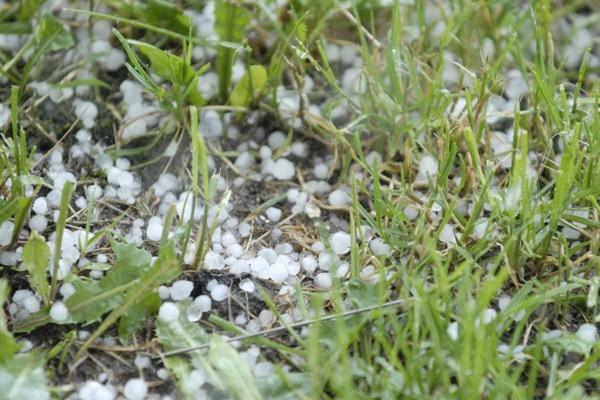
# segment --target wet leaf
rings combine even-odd
[[[210,361],[219,374],[223,377],[223,381],[230,394],[236,399],[253,399],[260,400],[262,397],[257,390],[252,373],[248,365],[238,352],[227,343],[218,335],[213,335],[211,339],[209,354]]]
[[[22,253],[23,264],[29,274],[31,287],[41,296],[46,304],[48,300],[49,286],[47,278],[47,273],[48,265],[51,254],[50,249],[43,237],[34,232],[32,236],[24,246]]]
[[[261,65],[252,65],[244,74],[241,79],[237,82],[232,91],[230,97],[231,105],[247,107],[253,104],[263,91],[265,88],[267,81],[267,70]]]
[[[46,383],[46,379],[44,371],[45,357],[39,352],[34,351],[26,354],[22,354],[8,360],[4,363],[0,363],[0,388],[2,388],[2,399],[9,400],[36,399],[43,400],[49,399],[50,395]]]

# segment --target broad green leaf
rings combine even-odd
[[[44,238],[38,234],[34,232],[32,236],[24,246],[22,253],[23,264],[29,274],[31,287],[41,296],[45,304],[48,301],[49,287],[47,276],[48,265],[51,254],[50,249]]]
[[[240,4],[235,3],[227,0],[215,0],[215,29],[221,41],[237,43],[242,43],[245,27],[249,24],[252,19],[252,14]],[[229,89],[231,80],[232,68],[235,52],[232,48],[223,46],[218,46],[215,64],[219,79],[219,95],[224,102],[228,99]]]
[[[148,5],[143,15],[148,22],[154,26],[160,27],[186,36],[190,34],[191,25],[189,17],[183,14],[182,10],[169,2],[161,0],[151,0]]]
[[[307,398],[316,398],[313,394],[313,379],[310,373],[286,373],[283,380],[279,375],[274,374],[264,378],[260,378],[256,379],[256,386],[258,388],[263,399],[276,400],[294,400],[299,398],[299,395],[303,395]]]
[[[174,243],[170,242],[161,247],[157,258],[147,267],[145,267],[139,272],[141,276],[134,278],[128,287],[122,303],[116,306],[80,348],[73,359],[79,359],[90,345],[101,335],[115,323],[129,312],[130,309],[134,308],[162,284],[169,282],[179,276],[180,270]],[[134,320],[142,314],[138,310],[133,321],[138,322]],[[151,309],[155,303],[151,301],[147,303]],[[121,250],[126,247],[134,245],[121,245]],[[150,256],[148,252],[142,251],[145,255]],[[114,250],[115,254],[119,254],[119,251]],[[143,311],[149,313],[149,309]]]
[[[367,307],[372,306],[378,303],[379,297],[379,290],[380,290],[378,285],[370,284],[359,278],[348,281],[347,288],[348,295],[351,301],[359,307]]]
[[[187,317],[186,312],[187,307],[191,304],[191,301],[183,301],[177,303],[179,314],[177,320],[167,323],[159,318],[156,322],[156,334],[160,343],[166,351],[190,349],[205,345],[210,342],[210,337],[202,327],[196,323],[190,322]],[[219,390],[224,390],[225,386],[222,378],[211,364],[206,354],[206,350],[191,350],[188,354],[190,358],[190,369],[199,369],[203,372],[203,376],[206,381]],[[191,388],[187,387],[185,381],[178,381],[179,388],[184,393],[188,392]],[[167,357],[169,360],[172,356]]]
[[[74,294],[65,301],[73,319],[78,322],[89,323],[96,321],[104,314],[118,306],[123,300],[126,292],[134,286],[144,271],[150,267],[151,255],[146,251],[138,248],[133,244],[123,244],[113,241],[112,246],[115,256],[115,264],[110,272],[103,278],[98,281],[80,281]]]
[[[0,365],[4,363],[8,363],[21,348],[22,347],[9,332],[4,329],[0,330],[0,348],[3,351],[0,351]]]
[[[121,343],[126,343],[132,335],[140,329],[141,329],[146,319],[156,314],[161,304],[161,300],[157,292],[153,291],[148,293],[136,303],[128,309],[127,313],[121,318],[119,326],[119,339]]]
[[[305,43],[307,38],[307,33],[308,29],[306,23],[302,22],[299,22],[296,28],[296,33],[297,39],[301,42]]]
[[[221,376],[226,387],[233,398],[241,400],[246,399],[250,400],[253,399],[259,400],[263,398],[256,387],[252,373],[248,365],[237,351],[234,349],[218,335],[212,335],[210,344],[209,355],[211,363]]]
[[[33,351],[26,354],[18,355],[8,360],[4,363],[0,363],[0,387],[2,390],[2,399],[7,400],[17,400],[28,399],[45,400],[51,398],[46,383],[46,377],[44,371],[44,366],[46,359],[40,352]]]
[[[35,36],[37,42],[44,50],[44,52],[49,51],[53,51],[72,47],[74,43],[71,33],[63,27],[59,21],[54,16],[48,12],[45,12],[42,16],[41,21],[36,25]]]
[[[185,63],[183,59],[177,56],[162,50],[154,46],[142,42],[132,41],[130,42],[136,45],[139,49],[150,61],[150,71],[173,83],[174,87],[179,87],[182,93],[174,93],[174,95],[183,94],[191,105],[202,106],[205,102],[197,88],[198,76],[205,70],[204,68],[199,71],[195,71],[189,64]]]
[[[32,32],[31,24],[26,22],[5,22],[0,24],[0,34],[17,34],[21,35],[28,34]]]
[[[185,312],[187,308],[191,303],[190,301],[182,301],[177,304],[179,311],[178,325],[165,323],[161,318],[157,319],[156,324],[156,334],[160,343],[165,351],[180,350],[204,345],[209,343],[210,338],[206,331],[199,325],[188,320]]]
[[[267,73],[266,68],[261,65],[252,65],[244,74],[240,80],[236,84],[230,95],[230,101],[232,105],[247,107],[253,104],[263,91],[265,88],[267,81]]]
[[[547,341],[548,346],[555,351],[558,351],[562,353],[570,352],[582,355],[584,356],[588,354],[593,346],[593,342],[586,341],[578,335],[574,333],[564,333]]]
[[[0,312],[0,350],[0,364],[8,362],[19,350],[21,346],[7,329],[4,318],[2,318]],[[11,290],[6,279],[0,279],[0,307],[3,307],[9,296]]]

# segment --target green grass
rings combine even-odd
[[[199,109],[206,105],[232,107],[241,119],[250,107],[268,112],[295,135],[307,132],[332,143],[341,171],[339,181],[352,188],[353,206],[344,214],[350,222],[352,241],[347,279],[334,279],[331,291],[317,292],[306,282],[296,286],[296,305],[306,320],[296,325],[283,322],[279,303],[262,294],[284,327],[262,335],[251,335],[229,321],[211,316],[214,333],[188,321],[182,303],[178,320],[170,324],[158,319],[150,329],[165,353],[162,358],[182,393],[190,398],[198,388],[185,381],[199,366],[216,392],[236,398],[382,398],[593,398],[599,396],[598,341],[587,342],[575,333],[583,323],[597,324],[600,170],[600,98],[587,51],[577,71],[564,68],[564,50],[571,38],[560,30],[565,17],[586,7],[594,10],[594,1],[574,0],[562,6],[551,0],[539,0],[530,7],[516,7],[514,0],[452,1],[433,18],[425,11],[432,3],[420,0],[383,6],[357,1],[341,12],[341,2],[291,1],[289,11],[274,17],[264,4],[256,4],[252,22],[246,8],[220,1],[217,18],[223,22],[216,41],[195,37],[179,8],[152,1],[150,9],[129,9],[120,1],[107,2],[123,19],[114,32],[129,57],[128,69],[178,122],[180,132],[190,132],[192,193],[206,200],[201,227],[181,223],[184,234],[168,242],[166,228],[158,255],[163,270],[149,261],[152,254],[138,249],[138,266],[121,243],[113,242],[115,272],[95,283],[73,273],[81,305],[68,323],[79,325],[100,321],[87,342],[73,344],[68,335],[49,352],[17,354],[21,333],[51,322],[47,315],[58,290],[57,274],[59,251],[54,249],[52,278],[44,273],[51,256],[42,237],[17,238],[32,202],[19,183],[26,179],[32,183],[30,150],[16,114],[30,95],[25,86],[38,61],[54,50],[70,46],[70,38],[49,13],[28,29],[19,15],[32,15],[31,2],[17,2],[13,15],[0,14],[0,29],[37,32],[17,55],[2,54],[2,73],[13,85],[12,135],[3,132],[0,154],[2,204],[0,222],[14,221],[16,232],[6,250],[25,240],[25,269],[2,272],[22,276],[43,296],[44,310],[16,324],[3,312],[0,316],[0,349],[0,370],[12,377],[15,393],[24,390],[18,375],[28,373],[40,380],[31,386],[48,394],[43,369],[48,373],[52,360],[82,357],[92,342],[118,322],[118,334],[124,345],[141,329],[144,318],[155,316],[159,305],[156,288],[180,277],[182,262],[173,249],[194,245],[194,268],[200,270],[213,229],[207,218],[210,201],[226,204],[228,193],[217,199],[216,178],[210,176],[207,158],[216,154],[197,133]],[[507,152],[498,155],[494,130],[486,121],[486,108],[502,91],[509,69],[520,70],[528,81],[523,101],[503,115],[514,125]],[[278,114],[277,86],[292,83],[301,88],[307,74],[316,81],[315,93],[306,94],[331,99],[321,118],[305,112],[291,117]],[[325,45],[341,39],[356,43],[361,62],[360,93],[348,93],[341,87],[339,66],[327,59]],[[272,378],[254,378],[238,352],[252,343],[268,350],[277,370]],[[218,96],[203,100],[195,87],[208,68],[220,74]],[[191,63],[191,44],[215,47],[217,64],[201,66]],[[357,228],[367,225],[391,248],[389,254],[376,255]],[[273,34],[271,47],[262,56],[252,53],[245,34]],[[68,214],[72,188],[63,192],[55,242],[57,250]],[[231,61],[239,55],[250,70],[235,87],[231,83]],[[426,155],[437,161],[437,172],[418,183],[417,172]],[[339,103],[350,108],[352,119],[337,126],[328,113]],[[0,303],[8,300],[8,280],[0,280]],[[225,332],[243,346],[236,350],[221,339]],[[447,86],[443,74],[456,70],[457,81]],[[162,88],[149,75],[158,74],[172,85]],[[451,244],[439,241],[450,228],[456,236]],[[451,118],[448,111],[464,100],[464,110]],[[384,157],[375,164],[366,156],[374,149]],[[566,228],[582,231],[581,239],[571,239]],[[546,335],[557,328],[571,333],[552,338]],[[350,178],[357,167],[364,172],[364,180]],[[297,132],[289,127],[298,117],[304,124]],[[91,18],[114,18],[104,14],[80,12]],[[497,314],[501,295],[511,298]],[[407,218],[406,207],[417,210],[415,218]],[[33,49],[31,58],[20,60],[26,49]],[[362,272],[368,265],[375,272],[367,278]],[[589,20],[600,18],[595,10]]]

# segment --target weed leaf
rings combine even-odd
[[[23,247],[22,255],[23,263],[30,276],[31,286],[42,298],[45,304],[48,302],[49,286],[47,278],[47,273],[48,265],[51,253],[49,247],[44,238],[34,232],[32,236]]]
[[[250,369],[248,365],[236,350],[235,350],[218,335],[213,335],[210,342],[209,357],[211,362],[217,371],[222,376],[229,393],[236,399],[253,399],[258,400],[262,398],[257,389]]]
[[[247,107],[253,104],[263,91],[267,82],[267,73],[266,68],[261,65],[252,65],[244,74],[241,79],[237,82],[232,91],[230,97],[231,105]]]

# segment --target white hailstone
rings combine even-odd
[[[332,250],[338,255],[342,255],[346,254],[350,251],[351,245],[351,236],[344,232],[336,232],[330,236],[330,242]]]
[[[115,388],[111,385],[106,386],[97,381],[87,380],[84,385],[79,389],[77,394],[79,399],[84,400],[113,400],[117,397],[117,392]]]
[[[253,274],[257,275],[266,270],[269,266],[270,262],[263,257],[259,255],[256,258],[249,260],[249,265],[251,270]]]
[[[251,225],[245,222],[242,222],[238,227],[238,231],[243,238],[248,237],[251,233]]]
[[[52,189],[46,196],[47,203],[51,206],[59,206],[61,198],[61,191],[60,191],[56,189]]]
[[[522,73],[519,69],[511,69],[504,74],[505,77],[504,82],[504,93],[508,98],[512,100],[516,100],[522,97],[528,90],[528,84],[524,77]]]
[[[269,220],[273,222],[277,222],[280,220],[282,212],[281,209],[274,207],[269,207],[265,212],[266,215]]]
[[[127,400],[142,400],[145,398],[148,391],[148,387],[146,383],[143,379],[138,378],[134,378],[127,381],[124,387],[123,391],[124,395]]]
[[[381,238],[376,238],[369,242],[369,247],[374,256],[386,255],[390,255],[390,246],[384,242],[385,241]]]
[[[270,376],[274,374],[274,368],[272,363],[267,361],[261,361],[256,364],[252,370],[255,377],[262,378]]]
[[[40,310],[41,306],[40,304],[40,300],[34,296],[29,296],[31,297],[26,298],[23,302],[24,309],[28,311],[30,313],[34,313]]]
[[[208,268],[209,269],[223,269],[225,266],[225,261],[221,255],[217,252],[212,250],[209,250],[204,257],[204,266]]]
[[[362,78],[361,80],[362,71],[361,68],[355,67],[350,67],[345,69],[342,75],[341,82],[342,87],[347,92],[353,93],[357,93],[360,91]]]
[[[49,209],[48,206],[46,198],[42,197],[39,197],[34,200],[32,207],[32,209],[36,214],[40,215],[44,215],[47,214]]]
[[[274,228],[271,232],[271,237],[273,240],[274,241],[279,241],[281,238],[283,234],[283,232],[282,230],[278,228]]]
[[[308,255],[310,256],[303,257],[301,261],[302,268],[309,274],[315,271],[318,265],[317,261],[312,255]]]
[[[366,266],[360,271],[360,277],[368,281],[373,282],[378,280],[379,276],[378,273],[376,276],[376,271],[374,266],[370,264]]]
[[[227,298],[228,294],[229,294],[229,290],[227,286],[223,284],[218,284],[211,288],[210,290],[210,294],[212,299],[216,301],[221,301]]]
[[[287,201],[292,203],[296,203],[296,201],[300,192],[299,191],[298,189],[294,188],[287,190]]]
[[[76,290],[75,286],[71,283],[63,283],[59,290],[60,294],[62,295],[64,300],[68,299]]]
[[[340,262],[335,272],[335,277],[340,278],[344,278],[347,274],[349,270],[349,263],[347,262]]]
[[[255,319],[253,319],[249,321],[246,326],[245,329],[248,333],[257,333],[261,330],[259,321]]]
[[[134,177],[132,173],[128,171],[121,171],[118,176],[118,185],[122,187],[132,187],[134,183]]]
[[[279,263],[275,263],[270,266],[269,267],[269,278],[275,282],[278,283],[283,283],[287,278],[289,275],[289,270],[287,266],[287,265]]]
[[[21,290],[16,290],[12,297],[13,301],[13,302],[18,304],[23,305],[24,301],[30,297],[34,296],[34,294],[31,290],[27,289],[19,289]]]
[[[456,341],[458,338],[458,324],[455,320],[454,322],[450,323],[446,331],[449,336],[451,340]]]
[[[275,247],[275,249],[274,249],[277,253],[281,255],[286,254],[291,254],[293,251],[293,246],[289,243],[278,243]]]
[[[264,161],[266,160],[270,160],[272,156],[272,149],[269,147],[264,145],[259,148],[259,152],[260,158]]]
[[[513,185],[511,184],[506,190],[506,194],[504,197],[504,210],[512,210],[514,211],[519,209],[521,201],[522,193],[522,187],[520,183],[520,178],[517,183]]]
[[[223,126],[220,115],[217,111],[213,110],[206,110],[201,112],[199,125],[198,130],[203,136],[208,137],[218,137],[222,135],[223,131]]]
[[[321,163],[314,165],[313,172],[314,176],[318,179],[319,179],[323,180],[327,178],[329,171],[329,169],[326,164]]]
[[[252,280],[251,280],[247,278],[240,281],[239,285],[240,289],[248,293],[253,293],[255,290],[255,286]]]
[[[98,115],[98,111],[97,107],[94,103],[87,101],[79,101],[75,107],[75,116],[83,120],[88,119],[94,119]]]
[[[442,227],[439,237],[440,242],[445,243],[450,245],[452,244],[456,244],[457,242],[455,234],[454,229],[450,224],[447,224]]]
[[[147,132],[147,127],[146,120],[142,118],[131,120],[126,121],[124,125],[121,137],[124,142],[140,137],[145,136]]]
[[[483,310],[481,317],[481,321],[483,324],[487,324],[494,320],[497,316],[497,312],[493,309],[489,308],[487,308]]]
[[[201,295],[194,299],[194,303],[198,305],[203,313],[205,312],[209,312],[211,310],[212,302],[210,297],[206,295]]]
[[[203,313],[201,308],[202,307],[195,303],[192,303],[186,310],[186,315],[189,321],[191,322],[195,322],[201,319]]]
[[[319,256],[319,267],[321,270],[328,271],[333,268],[338,262],[338,258],[335,252],[331,249],[323,250]]]
[[[5,246],[9,244],[10,244],[14,227],[14,223],[11,221],[4,221],[0,226],[0,246]]]
[[[258,320],[262,328],[263,327],[267,327],[271,325],[275,322],[275,315],[271,310],[265,309],[259,313]]]
[[[169,379],[170,375],[168,369],[164,368],[160,368],[156,371],[156,375],[159,379],[164,380],[165,380]],[[164,397],[163,398],[164,400]]]
[[[312,250],[313,250],[318,253],[322,252],[325,248],[325,244],[322,241],[318,240],[314,242],[313,243],[311,246]]]
[[[134,360],[134,363],[138,368],[143,369],[151,368],[152,364],[150,357],[137,354]]]
[[[29,224],[29,228],[33,231],[36,231],[41,233],[44,232],[47,227],[47,220],[45,216],[43,215],[35,215],[30,218]]]
[[[21,261],[21,258],[19,253],[10,251],[2,251],[4,252],[0,252],[0,264],[4,266],[15,266],[17,263]]]
[[[76,186],[77,180],[74,175],[70,172],[60,172],[53,181],[54,187],[58,190],[62,192],[63,188],[67,181],[69,181],[73,183],[74,187]]]
[[[93,24],[92,31],[93,37],[99,40],[108,40],[111,35],[112,26],[109,20],[98,20]]]
[[[429,156],[425,156],[421,159],[416,179],[418,181],[427,181],[429,175],[434,183],[435,183],[436,178],[438,170],[438,164],[436,160]]]
[[[291,150],[292,154],[298,157],[304,158],[304,157],[308,156],[309,152],[309,148],[307,144],[305,143],[300,142],[296,142],[291,145]]]
[[[350,195],[346,192],[340,189],[335,190],[329,194],[328,198],[329,204],[333,206],[344,207],[350,204],[351,203],[351,199]]]
[[[273,150],[277,150],[278,149],[284,145],[286,140],[286,136],[283,132],[279,131],[274,131],[269,135],[268,139],[268,143],[269,147]]]
[[[313,180],[306,182],[306,186],[307,190],[311,193],[322,194],[324,194],[331,191],[331,185],[328,183],[324,181],[320,180]]]
[[[50,318],[56,321],[62,321],[66,320],[69,316],[69,312],[67,308],[64,304],[63,302],[57,301],[52,306],[49,313]]]
[[[260,257],[264,258],[266,260],[270,263],[274,263],[276,259],[278,254],[277,253],[274,249],[270,248],[262,248],[264,249],[259,250],[257,255]]]
[[[119,177],[122,171],[122,170],[116,167],[110,167],[107,173],[107,179],[108,183],[117,186],[119,185]]]
[[[103,61],[105,68],[109,71],[115,71],[122,67],[125,63],[126,59],[126,55],[122,50],[115,48],[111,48],[108,53],[104,58]]]
[[[278,180],[288,180],[292,178],[295,173],[294,164],[290,161],[284,158],[280,158],[274,162],[269,170],[269,171],[274,178]]]
[[[405,207],[404,206],[403,213],[406,217],[408,220],[412,221],[418,216],[419,212],[415,207],[409,205]]]
[[[224,232],[221,236],[221,243],[224,247],[228,247],[234,244],[237,244],[237,240],[232,232],[226,231],[228,232]]]
[[[579,328],[576,334],[582,341],[590,345],[594,343],[597,339],[598,334],[597,329],[593,324],[583,323]]]
[[[240,170],[243,172],[249,171],[255,164],[255,159],[253,155],[249,152],[242,152],[237,158],[234,165]]]
[[[228,254],[232,257],[236,258],[240,257],[244,254],[244,250],[242,246],[239,243],[235,243],[225,248]]]
[[[166,323],[172,322],[177,320],[179,316],[179,310],[174,302],[165,302],[160,306],[158,315],[159,319]]]
[[[317,288],[324,289],[330,289],[333,285],[331,273],[325,272],[324,273],[320,273],[315,276],[314,278],[314,282]]]
[[[341,46],[339,49],[339,56],[342,63],[350,65],[355,63],[356,60],[361,58],[358,56],[358,52],[356,47],[352,45],[344,45],[346,46]]]
[[[509,304],[512,298],[506,295],[502,295],[498,300],[498,306],[502,312]]]
[[[171,299],[175,301],[179,301],[184,299],[188,297],[192,291],[194,286],[192,282],[187,280],[181,280],[174,283],[169,290]]]
[[[373,166],[377,161],[377,165],[381,165],[383,161],[383,156],[379,153],[375,151],[371,151],[365,158],[365,162],[366,160],[367,164]]]
[[[87,199],[86,201],[85,197],[80,196],[75,200],[75,204],[78,209],[82,209],[86,207],[88,204]]]
[[[245,325],[248,321],[246,316],[244,315],[246,314],[240,314],[235,317],[234,322],[237,325]]]
[[[159,241],[162,235],[162,232],[164,228],[162,223],[162,219],[157,216],[152,216],[148,222],[147,230],[146,231],[148,240],[153,241]]]

